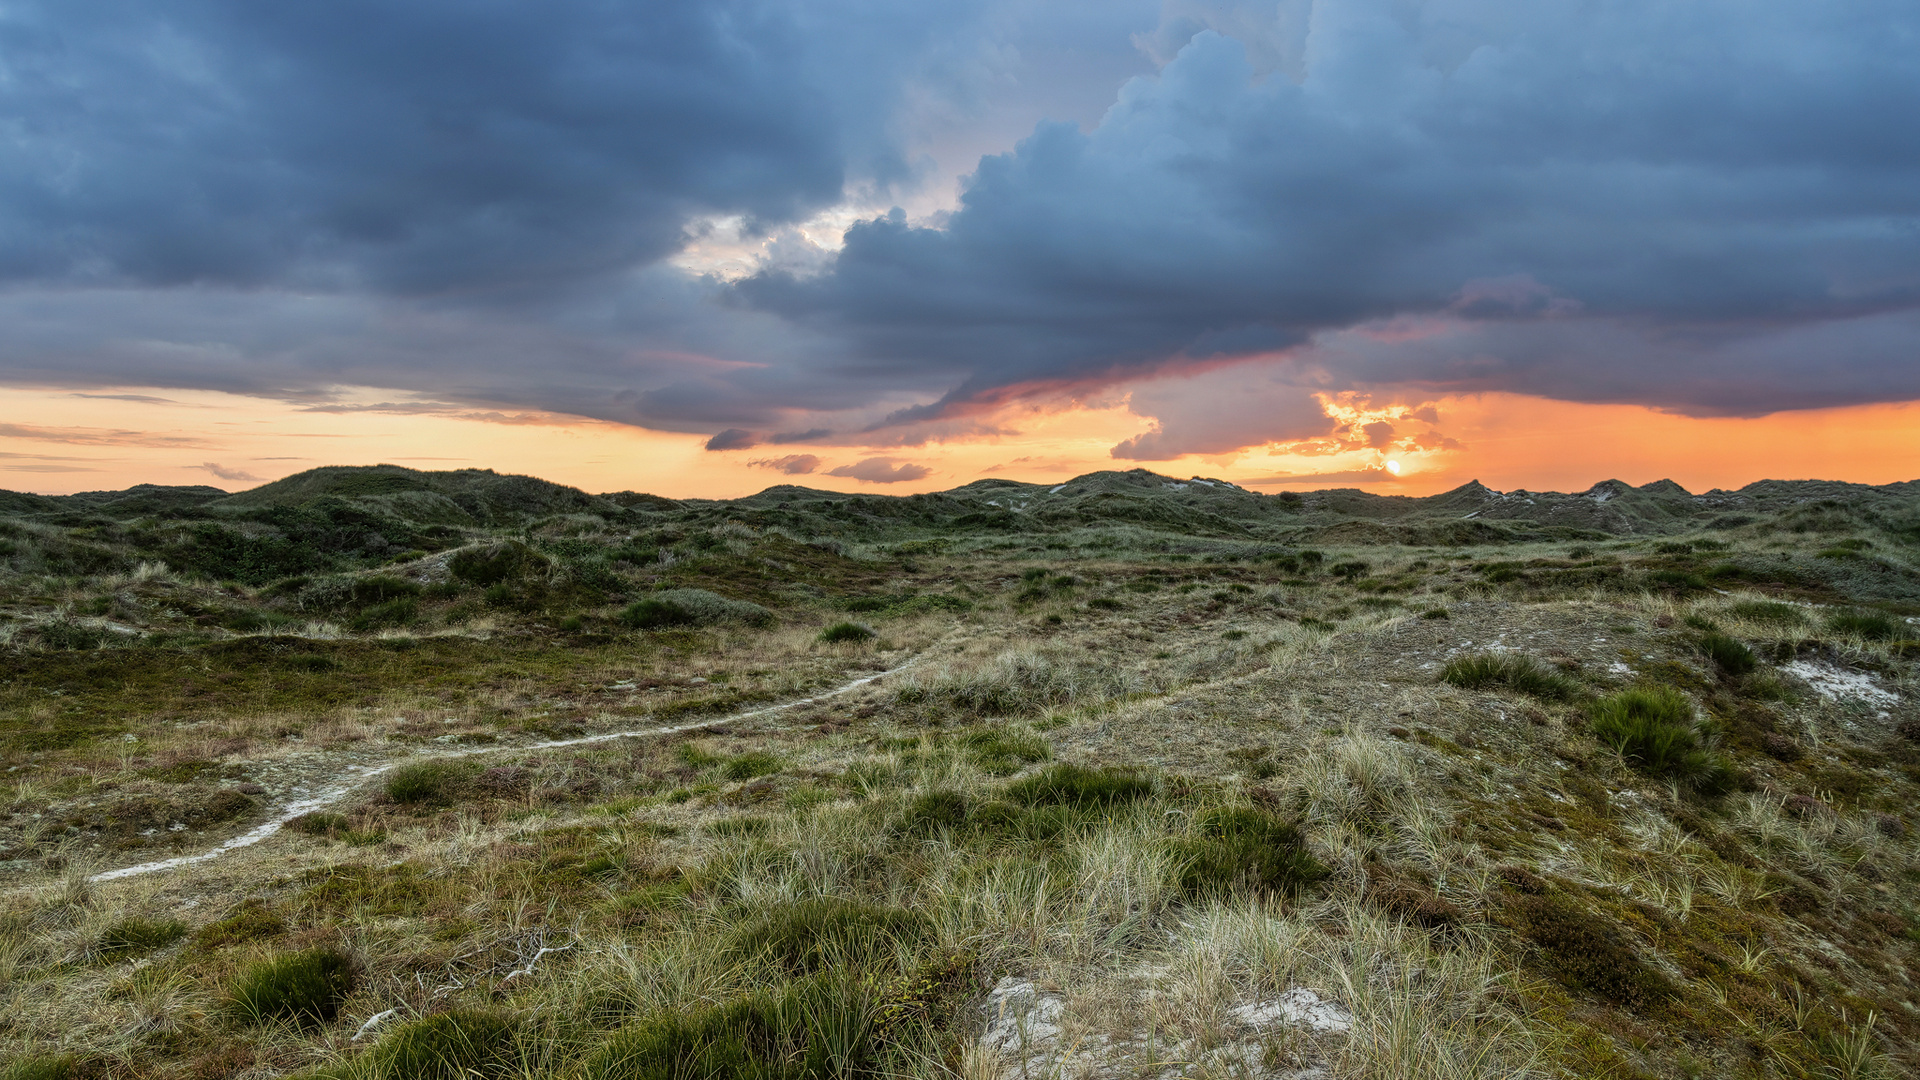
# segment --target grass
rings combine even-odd
[[[1579,682],[1525,655],[1481,653],[1458,658],[1449,662],[1442,671],[1441,680],[1464,689],[1502,689],[1554,701],[1574,700],[1584,692]]]
[[[243,1021],[258,1024],[278,1019],[313,1025],[332,1020],[356,982],[355,964],[346,954],[336,948],[323,946],[259,962],[241,971],[227,991],[227,1010]]]
[[[1716,630],[1707,630],[1696,639],[1696,647],[1724,673],[1735,677],[1749,674],[1757,668],[1758,661],[1751,649],[1739,640]]]
[[[141,955],[169,945],[187,936],[190,930],[185,923],[177,919],[153,919],[134,916],[114,923],[102,932],[95,949],[101,955],[115,958]]]
[[[509,1017],[490,1010],[457,1009],[401,1025],[382,1037],[370,1055],[373,1080],[468,1080],[472,1077],[506,1077],[514,1074],[517,1055],[515,1041],[518,1025]]]
[[[1831,633],[1860,638],[1872,641],[1892,641],[1902,636],[1903,625],[1889,616],[1878,612],[1862,611],[1847,611],[1831,615],[1826,622],[1826,629]]]
[[[400,573],[368,567],[257,594],[154,577],[113,586],[210,628],[192,643],[51,652],[20,631],[0,691],[7,773],[0,842],[24,887],[0,903],[0,979],[10,1001],[0,1058],[70,1053],[79,1075],[244,1076],[911,1076],[1117,1075],[1167,1060],[1191,1077],[1316,1068],[1340,1076],[1688,1075],[1759,1049],[1753,1072],[1852,1068],[1883,1046],[1888,1076],[1911,1070],[1911,1030],[1883,1021],[1865,1046],[1837,1014],[1899,1016],[1905,989],[1874,964],[1819,965],[1815,955],[1885,956],[1915,933],[1900,888],[1920,870],[1912,827],[1914,747],[1810,694],[1777,707],[1746,676],[1684,684],[1728,732],[1693,725],[1692,750],[1725,754],[1767,788],[1702,807],[1669,759],[1598,756],[1575,706],[1503,708],[1405,676],[1462,640],[1506,640],[1604,672],[1617,656],[1648,681],[1698,671],[1700,633],[1788,644],[1739,604],[1635,591],[1652,567],[1709,577],[1712,559],[1590,540],[1612,577],[1565,565],[1568,542],[1345,547],[1322,563],[1369,562],[1350,587],[1265,540],[1006,524],[901,558],[906,540],[873,541],[872,504],[842,495],[841,531],[793,539],[793,508],[641,509],[607,529],[566,516],[526,531],[527,572],[391,595],[352,583]],[[507,782],[452,771],[415,802],[366,791],[290,825],[287,835],[157,879],[84,884],[83,871],[207,849],[231,831],[111,832],[134,805],[192,806],[250,779],[281,800],[345,763],[427,762],[449,731],[487,747]],[[261,965],[350,941],[357,980],[329,1021],[296,1010],[256,1023],[217,1004]],[[1059,1046],[996,1054],[980,1047],[980,1001],[1002,975],[1061,991],[1072,1032]],[[1242,1030],[1227,1010],[1305,986],[1353,1013],[1353,1032],[1325,1040]],[[811,697],[878,668],[863,648],[821,648],[821,625],[883,612],[892,675],[843,697],[736,721],[724,712]],[[729,618],[638,631],[616,613],[684,587],[761,602],[776,625]],[[1741,573],[1797,612],[1901,601],[1837,595],[1753,570],[1775,559],[1757,528],[1734,536]],[[687,701],[726,724],[697,740],[640,737],[532,751],[531,740],[649,729]],[[5,594],[17,611],[72,595],[75,617],[146,626],[78,578]],[[308,633],[225,638],[248,609],[283,615],[322,584],[334,591]],[[356,634],[354,616],[396,600],[415,603],[410,650]],[[158,915],[191,931],[155,948],[100,949],[109,928]],[[1771,991],[1804,970],[1821,984],[1803,1033]],[[1906,685],[1910,658],[1878,648],[1862,655],[1883,686]],[[397,1005],[403,1018],[355,1042],[361,1021]],[[1532,868],[1539,892],[1501,885],[1510,863]],[[1806,750],[1767,757],[1762,733]],[[1367,603],[1389,589],[1405,619]],[[1784,808],[1769,791],[1820,796]],[[1871,566],[1905,558],[1889,541]],[[1009,603],[1039,585],[1038,609]]]
[[[1006,788],[1005,795],[1009,800],[1027,807],[1063,806],[1078,809],[1106,809],[1147,798],[1153,794],[1154,782],[1131,769],[1111,767],[1094,768],[1068,763],[1061,763],[1015,781]]]
[[[878,634],[870,627],[857,622],[842,621],[828,626],[820,632],[818,640],[827,644],[860,643],[874,639]]]
[[[462,762],[442,761],[429,761],[401,766],[393,771],[384,784],[385,794],[396,803],[412,805],[434,805],[451,803],[461,796],[468,788],[475,770],[471,765]]]
[[[1671,779],[1703,794],[1718,795],[1733,789],[1736,779],[1728,762],[1708,748],[1694,717],[1693,705],[1685,694],[1667,687],[1630,689],[1597,701],[1590,709],[1589,731],[1636,768],[1651,775]]]
[[[731,937],[731,951],[746,959],[768,962],[790,973],[807,974],[873,962],[914,939],[926,930],[923,919],[912,912],[833,897],[819,897],[788,904],[742,925]]]
[[[1258,808],[1234,807],[1209,810],[1196,819],[1195,837],[1176,842],[1175,851],[1180,861],[1179,882],[1182,891],[1193,897],[1222,896],[1237,892],[1292,896],[1328,876],[1329,871],[1307,852],[1304,835],[1296,823]]]

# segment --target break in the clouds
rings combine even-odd
[[[788,442],[894,445],[960,432],[1007,398],[1132,385],[1131,407],[1156,425],[1113,451],[1141,461],[1326,435],[1334,424],[1314,395],[1356,390],[1394,400],[1485,389],[1727,415],[1920,396],[1920,12],[1894,0],[1584,4],[1565,0],[1296,0],[1262,6],[1187,0],[1141,5],[819,2],[237,4],[212,0],[29,2],[0,9],[0,379],[77,387],[202,387],[324,403],[343,384],[395,388],[441,404],[556,411],[707,435],[715,452]],[[747,275],[701,276],[714,236],[746,237]],[[892,483],[920,465],[869,460],[827,474]]]

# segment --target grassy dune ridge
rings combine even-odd
[[[1920,1069],[1920,877],[1919,536],[1903,489],[1796,502],[1760,485],[1745,509],[1697,500],[1656,536],[1528,521],[1448,531],[1471,506],[1271,498],[1131,473],[1049,487],[987,484],[887,504],[786,488],[732,503],[679,503],[386,469],[321,471],[241,497],[158,489],[15,509],[0,587],[0,1057],[3,1077],[1211,1077],[1898,1076]],[[318,573],[224,575],[150,545],[201,528],[326,554]],[[179,870],[98,882],[100,871],[208,850],[360,770],[385,769],[261,843]],[[550,740],[657,728],[675,733],[539,749]],[[1649,484],[1636,526],[1679,497]],[[385,548],[351,537],[357,514],[379,522]],[[883,678],[803,706],[775,708],[888,670]]]

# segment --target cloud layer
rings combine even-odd
[[[715,453],[784,444],[896,446],[975,432],[1008,399],[1132,387],[1131,407],[1157,426],[1113,451],[1135,461],[1327,436],[1336,426],[1314,395],[1356,390],[1396,401],[1485,389],[1723,416],[1920,396],[1920,13],[1892,0],[1584,4],[1565,0],[1291,0],[1273,5],[1171,0],[1163,6],[975,3],[912,7],[853,0],[452,5],[444,0],[325,5],[29,0],[0,11],[0,381],[74,387],[202,387],[325,403],[342,384],[414,392],[383,410],[549,410],[706,435]],[[675,264],[723,218],[740,235],[778,237],[745,280],[708,279]],[[986,145],[950,210],[870,215],[833,237],[864,206],[940,201],[940,156]],[[824,474],[895,483],[920,465],[872,457]],[[1104,99],[1107,111],[1042,122],[1007,150],[1009,118],[1071,114]],[[794,475],[824,466],[813,454],[763,459]]]

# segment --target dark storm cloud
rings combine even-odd
[[[1920,10],[1903,1],[1279,0],[1168,0],[1157,26],[1134,5],[721,0],[523,4],[404,0],[242,5],[234,0],[27,0],[0,13],[0,380],[112,394],[122,387],[201,387],[343,409],[336,387],[371,386],[419,395],[374,409],[554,411],[715,437],[714,446],[858,440],[905,447],[1017,395],[1178,372],[1135,390],[1131,406],[1158,426],[1113,451],[1141,461],[1326,433],[1314,392],[1385,389],[1398,397],[1489,389],[1729,415],[1920,396]],[[1043,122],[1014,150],[981,158],[956,210],[915,222],[900,212],[857,223],[836,256],[792,241],[806,215],[931,176],[906,146],[1001,145],[1009,114],[982,103],[1023,94],[1081,122]],[[717,214],[775,234],[773,266],[734,287],[662,262]],[[1129,35],[1165,69],[1118,87]],[[1105,116],[1052,104],[1114,99]],[[1278,356],[1255,371],[1226,365],[1253,355]]]
[[[745,0],[520,3],[389,0],[258,4],[224,0],[29,0],[0,12],[7,139],[0,143],[0,273],[12,279],[365,287],[402,293],[501,285],[544,285],[648,262],[678,248],[690,213],[738,213],[773,224],[838,200],[848,173],[897,177],[906,167],[887,143],[862,72],[886,79],[888,34],[937,29],[875,20],[844,27],[846,37],[879,53],[861,72],[822,70],[836,59],[790,7]]]
[[[1134,80],[1095,130],[1045,124],[1011,153],[983,159],[958,209],[935,230],[884,217],[856,226],[828,274],[806,279],[767,271],[740,288],[758,306],[849,338],[871,376],[947,371],[954,391],[938,406],[897,417],[919,421],[1023,383],[1103,382],[1163,366],[1287,349],[1317,367],[1316,388],[1403,383],[1515,390],[1577,400],[1636,401],[1698,413],[1753,412],[1920,396],[1920,68],[1911,60],[1920,14],[1908,3],[1539,5],[1487,24],[1484,42],[1441,66],[1419,20],[1463,5],[1355,2],[1315,4],[1300,64],[1305,79],[1255,78],[1241,42],[1203,32],[1155,79]],[[1412,315],[1446,316],[1439,341],[1321,339]]]

